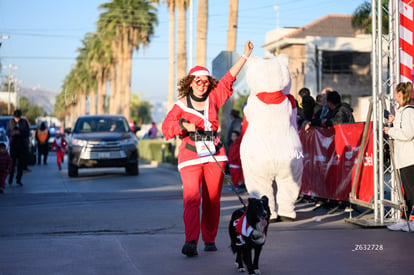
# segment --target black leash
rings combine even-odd
[[[222,172],[224,176],[224,179],[226,179],[225,171],[223,169],[220,165],[216,158],[214,156],[210,149],[205,142],[205,140],[203,140],[203,142],[210,154],[210,155],[214,160]],[[240,195],[232,185],[231,183],[231,188],[237,196],[239,200],[242,204],[244,208],[248,208],[247,207]],[[198,131],[197,130],[195,131],[196,135],[198,135]]]

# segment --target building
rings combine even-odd
[[[359,114],[360,98],[372,95],[371,58],[371,50],[372,40],[371,35],[365,35],[353,29],[351,23],[352,15],[335,15],[331,14],[323,17],[303,27],[288,27],[271,31],[266,34],[264,49],[267,55],[287,54],[290,58],[289,66],[291,73],[292,81],[291,94],[296,97],[299,90],[303,87],[308,87],[315,98],[323,88],[330,87],[341,93],[343,101],[352,105],[354,109],[354,114],[357,121],[365,120],[364,114]]]

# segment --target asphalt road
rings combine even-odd
[[[122,274],[239,274],[234,267],[234,257],[230,249],[227,228],[231,212],[242,206],[237,197],[225,186],[223,190],[221,219],[217,241],[218,252],[204,252],[200,246],[198,257],[188,258],[180,253],[184,240],[184,228],[182,220],[182,198],[179,174],[174,168],[145,163],[140,164],[140,176],[127,176],[122,168],[81,170],[78,178],[68,178],[66,168],[59,172],[52,152],[48,165],[30,166],[31,172],[26,172],[23,177],[23,187],[7,186],[4,194],[0,196],[0,274]],[[298,216],[296,222],[271,224],[260,264],[262,274],[401,274],[411,274],[414,269],[414,233],[392,232],[383,227],[365,228],[343,221],[350,215],[345,206],[329,205],[318,207],[314,201],[303,200],[297,203]],[[359,213],[353,210],[353,216]]]

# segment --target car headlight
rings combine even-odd
[[[87,145],[87,141],[85,140],[73,138],[71,141],[72,145],[79,146],[81,146],[82,147]]]
[[[122,144],[120,145],[135,145],[136,147],[137,143],[137,139],[135,137],[131,136],[129,138],[121,139],[120,143]]]

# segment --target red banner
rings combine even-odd
[[[373,150],[371,124],[365,144],[361,144],[363,131],[365,123],[349,124],[338,125],[328,128],[316,127],[312,127],[310,132],[307,133],[301,130],[299,134],[302,142],[304,157],[304,169],[302,179],[301,193],[305,195],[335,200],[348,201],[349,195],[352,189],[352,183],[357,166],[358,156],[360,150],[364,150],[364,156],[358,172],[359,176],[357,182],[356,194],[358,199],[368,202],[373,196]]]

